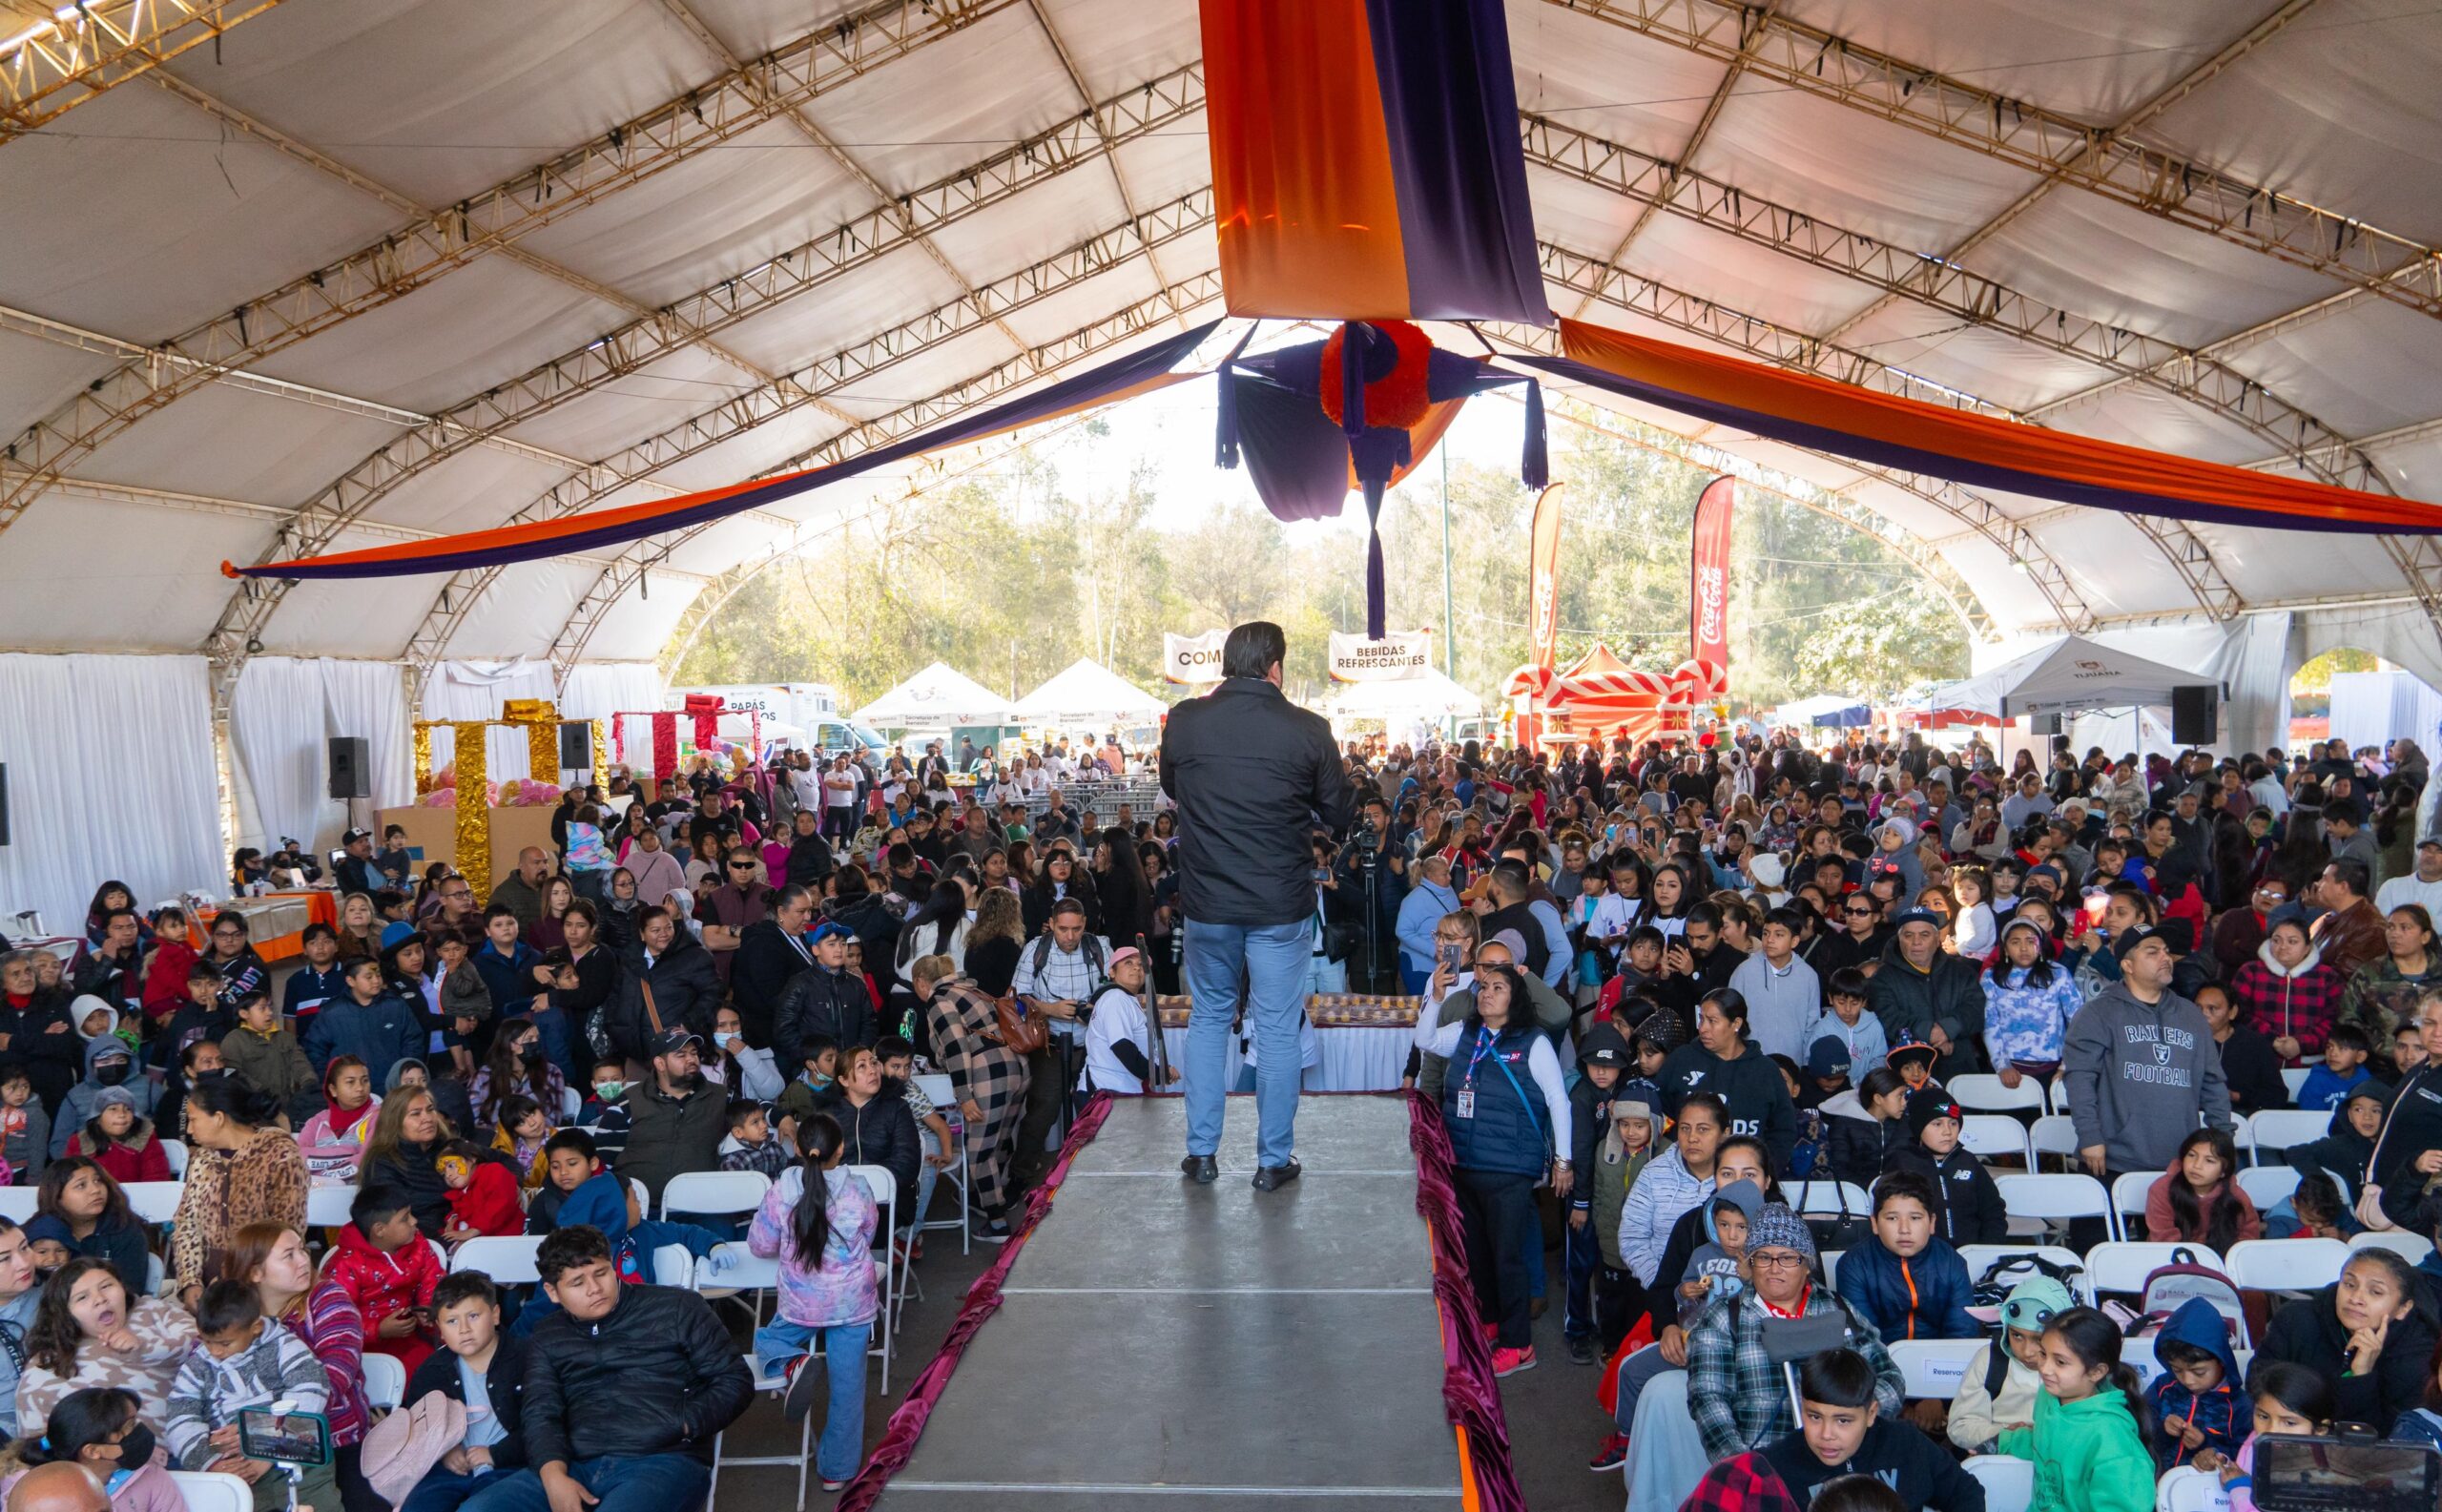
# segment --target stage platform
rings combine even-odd
[[[1443,1402],[1444,1354],[1404,1101],[1392,1095],[1307,1097],[1296,1131],[1303,1178],[1276,1193],[1254,1192],[1254,1099],[1232,1096],[1217,1184],[1197,1188],[1180,1174],[1186,1110],[1180,1098],[1117,1099],[1011,1268],[1000,1310],[982,1324],[942,1394],[909,1460],[876,1503],[890,1512],[1045,1512],[1153,1504],[1225,1512],[1277,1506],[1451,1512],[1463,1506],[1459,1449]]]

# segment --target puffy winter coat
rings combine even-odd
[[[1866,1110],[1856,1090],[1839,1092],[1821,1106],[1826,1129],[1825,1150],[1832,1178],[1869,1189],[1889,1166],[1894,1156],[1908,1146],[1906,1119],[1876,1120]]]
[[[1972,1339],[1983,1336],[1983,1327],[1966,1312],[1973,1287],[1964,1262],[1953,1246],[1936,1236],[1915,1256],[1902,1259],[1874,1238],[1855,1245],[1842,1254],[1837,1275],[1837,1292],[1870,1321],[1883,1340],[1922,1339]]]
[[[652,1007],[664,1028],[683,1028],[709,1041],[723,991],[710,952],[682,928],[667,950],[647,968],[642,942],[631,944],[622,957],[623,978],[604,1011],[603,1026],[614,1052],[640,1063],[651,1061],[652,1015],[648,1013],[644,990],[649,984],[653,999]]]
[[[336,1253],[323,1268],[323,1278],[340,1286],[363,1316],[367,1350],[395,1355],[406,1360],[411,1370],[430,1353],[430,1346],[414,1334],[388,1339],[379,1335],[380,1322],[403,1310],[428,1307],[445,1271],[435,1250],[419,1236],[391,1253],[375,1249],[353,1222],[340,1228]]]
[[[844,971],[836,972],[817,964],[794,976],[781,996],[774,1020],[773,1044],[776,1064],[784,1076],[794,1076],[803,1069],[803,1046],[806,1040],[817,1035],[832,1038],[842,1048],[872,1044],[877,1035],[872,998],[861,979]]]
[[[648,1285],[620,1286],[610,1313],[587,1323],[563,1311],[546,1317],[532,1333],[522,1405],[526,1455],[531,1463],[676,1452],[711,1463],[714,1437],[743,1414],[753,1396],[753,1379],[727,1330],[703,1298],[690,1291]]]
[[[891,1221],[901,1228],[911,1220],[921,1154],[917,1125],[905,1098],[905,1084],[895,1078],[883,1077],[878,1094],[859,1109],[850,1101],[842,1087],[835,1084],[815,1098],[816,1110],[831,1115],[839,1125],[844,1134],[842,1163],[846,1165],[880,1165],[890,1170],[897,1181],[897,1198]]]
[[[2312,943],[2304,959],[2294,967],[2283,967],[2273,959],[2269,940],[2258,949],[2257,958],[2241,965],[2229,985],[2238,1022],[2251,1025],[2272,1040],[2292,1036],[2299,1042],[2301,1057],[2287,1064],[2297,1065],[2321,1056],[2326,1040],[2346,1003],[2348,985],[2340,974],[2323,962],[2323,942]]]
[[[1908,963],[1896,938],[1886,949],[1869,987],[1869,1005],[1882,1024],[1890,1044],[1897,1046],[1904,1038],[1929,1044],[1932,1029],[1939,1025],[1949,1037],[1953,1048],[1936,1064],[1935,1076],[1943,1081],[1986,1069],[1982,1046],[1985,1005],[1979,964],[1964,958],[1938,953],[1922,972]]]

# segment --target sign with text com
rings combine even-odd
[[[1193,635],[1165,633],[1163,676],[1168,683],[1190,686],[1208,686],[1223,680],[1222,659],[1227,632],[1216,630]]]
[[[1364,682],[1403,680],[1424,677],[1432,665],[1431,634],[1427,632],[1392,632],[1377,641],[1352,633],[1333,632],[1329,644],[1330,674],[1335,682]]]

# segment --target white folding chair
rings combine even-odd
[[[2027,1128],[2006,1113],[1970,1112],[1962,1119],[1960,1144],[1980,1159],[2005,1158],[2026,1162],[2029,1170],[2033,1169],[2032,1150]]]
[[[2157,1512],[2228,1512],[2232,1501],[2218,1474],[2202,1470],[2192,1464],[2172,1467],[2160,1481],[2157,1492]]]
[[[2016,1088],[2006,1087],[1997,1074],[1971,1073],[1955,1077],[1944,1085],[1952,1097],[1964,1110],[2003,1113],[2020,1109],[2031,1109],[2040,1113],[2047,1109],[2046,1089],[2043,1083],[2034,1077],[2022,1077]]]
[[[1960,1245],[1957,1249],[1972,1283],[1980,1282],[1995,1263],[2004,1257],[2033,1254],[2053,1265],[2074,1273],[2074,1278],[2067,1284],[2073,1295],[2083,1305],[2092,1305],[2094,1300],[2092,1280],[2085,1271],[2085,1257],[2076,1251],[2064,1247],[2025,1243]]]
[[[2401,1230],[2378,1231],[2368,1230],[2353,1236],[2347,1242],[2352,1251],[2374,1248],[2388,1249],[2400,1254],[2413,1265],[2421,1264],[2433,1252],[2434,1246],[2429,1240],[2411,1232]]]
[[[2296,1237],[2277,1240],[2242,1240],[2232,1246],[2226,1255],[2225,1273],[2241,1289],[2272,1292],[2311,1292],[2336,1282],[2351,1253],[2348,1245],[2339,1240]]]
[[[971,1170],[967,1157],[967,1132],[951,1078],[945,1073],[931,1073],[916,1076],[914,1083],[949,1125],[958,1160],[943,1171],[960,1195],[958,1218],[929,1219],[918,1214],[918,1232],[955,1227],[961,1234],[962,1254],[971,1253],[972,1235],[969,1226],[971,1210]]]
[[[32,1186],[21,1187],[0,1187],[0,1216],[20,1224],[31,1219],[38,1211],[39,1188]]]
[[[863,1180],[880,1211],[875,1237],[882,1272],[882,1326],[877,1347],[882,1360],[881,1396],[888,1397],[890,1359],[894,1341],[900,1289],[894,1242],[897,1177],[886,1166],[864,1164],[845,1168],[853,1174]]]
[[[2070,1102],[2065,1073],[2056,1073],[2048,1088],[2052,1113],[2066,1115],[2070,1110]]]
[[[2287,1199],[2294,1192],[2302,1178],[2301,1173],[2287,1165],[2277,1165],[2244,1167],[2235,1173],[2236,1184],[2261,1212]]]
[[[251,1512],[254,1505],[252,1486],[241,1478],[228,1473],[172,1471],[167,1472],[189,1512]]]
[[[174,1220],[183,1192],[183,1183],[176,1181],[128,1182],[121,1187],[131,1210],[140,1222],[153,1225],[168,1224]]]
[[[650,1217],[653,1211],[653,1205],[650,1193],[639,1178],[628,1178],[627,1185],[635,1202],[637,1214]]]
[[[2327,1136],[2331,1117],[2330,1110],[2268,1109],[2252,1115],[2248,1120],[2249,1143],[2254,1164],[2263,1164],[2265,1152],[2278,1152],[2311,1144]]]
[[[557,1122],[563,1126],[574,1124],[582,1114],[583,1098],[573,1086],[564,1086]]]
[[[535,1283],[541,1281],[535,1259],[544,1236],[536,1235],[475,1237],[463,1242],[448,1262],[451,1272],[480,1272],[501,1286]]]
[[[163,1139],[161,1142],[168,1167],[174,1177],[182,1180],[186,1172],[190,1159],[190,1149],[182,1140]]]
[[[808,1469],[814,1458],[813,1424],[817,1414],[808,1413],[802,1420],[799,1451],[795,1455],[731,1457],[724,1452],[725,1429],[716,1433],[714,1453],[705,1512],[715,1512],[719,1472],[725,1467],[795,1465],[798,1475],[798,1489],[794,1506],[801,1508],[805,1505]],[[756,1392],[783,1393],[788,1385],[785,1375],[762,1376],[756,1357],[751,1353],[743,1357]],[[762,1286],[776,1286],[776,1261],[756,1261],[750,1256],[745,1266],[720,1278],[721,1287],[741,1283],[736,1279],[756,1265],[764,1267]],[[822,1363],[810,1355],[801,1369],[822,1369]]]
[[[2081,1218],[2102,1219],[2111,1237],[2120,1233],[2110,1196],[2099,1180],[2083,1174],[2028,1173],[1997,1173],[1993,1177],[2014,1227],[2022,1220],[2038,1220],[2045,1224]]]
[[[2282,1068],[2281,1074],[2290,1098],[2294,1102],[2311,1072],[2311,1067],[2307,1067]]]
[[[1985,1492],[1987,1512],[2028,1512],[2032,1504],[2035,1465],[2029,1460],[1998,1455],[1979,1455],[1968,1458],[1961,1466],[1979,1482]]]
[[[2064,1162],[2075,1161],[2079,1148],[2073,1119],[2065,1114],[2048,1114],[2038,1118],[2028,1131],[2029,1146],[2038,1158],[2048,1155],[2060,1157]]]
[[[393,1356],[366,1351],[362,1357],[368,1406],[378,1410],[395,1410],[403,1404],[407,1383],[407,1375],[404,1363]]]
[[[1825,1180],[1783,1183],[1782,1190],[1792,1210],[1802,1216],[1821,1217],[1847,1214],[1870,1219],[1873,1212],[1872,1198],[1863,1188],[1852,1183]]]
[[[343,1226],[351,1221],[351,1207],[361,1189],[354,1185],[316,1185],[308,1188],[306,1207],[307,1225],[312,1228],[335,1228]]]
[[[750,1214],[759,1209],[771,1188],[771,1178],[756,1170],[714,1170],[681,1173],[673,1177],[665,1187],[660,1212],[665,1221],[679,1213],[729,1217],[743,1213]]]
[[[2143,1218],[2152,1186],[2160,1179],[2160,1173],[2138,1171],[2124,1173],[2113,1180],[2111,1191],[2120,1231],[2123,1235],[2143,1232]],[[2128,1221],[2132,1215],[2140,1221],[2133,1225]]]
[[[1837,1293],[1836,1275],[1838,1264],[1845,1252],[1825,1250],[1818,1252],[1818,1258],[1823,1268],[1824,1283],[1827,1289]]]
[[[1934,1340],[1892,1340],[1885,1348],[1903,1374],[1905,1397],[1911,1399],[1923,1398],[1947,1401],[1955,1398],[1972,1365],[1987,1342],[1981,1339]]]
[[[693,1253],[683,1244],[671,1243],[655,1247],[649,1257],[654,1285],[687,1290],[693,1285],[697,1266]]]
[[[2194,1263],[2227,1272],[2223,1257],[2207,1245],[2197,1244],[2136,1241],[2112,1241],[2095,1246],[2087,1252],[2086,1265],[2092,1292],[2134,1295],[2142,1294],[2146,1278],[2156,1269],[2175,1262],[2175,1257],[2184,1253]]]

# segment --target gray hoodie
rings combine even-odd
[[[2104,1145],[2110,1172],[2162,1171],[2174,1161],[2180,1142],[2197,1128],[2200,1111],[2208,1125],[2226,1131],[2233,1128],[2228,1092],[2216,1045],[2200,1008],[2168,989],[2149,1007],[2120,982],[2098,993],[2070,1020],[2064,1043],[2064,1080],[2079,1148]]]
[[[0,1332],[5,1332],[10,1340],[9,1347],[0,1351],[0,1427],[12,1439],[20,1433],[16,1409],[17,1387],[24,1336],[33,1318],[43,1287],[37,1283],[16,1297],[0,1303]]]
[[[52,1161],[64,1157],[69,1139],[83,1129],[94,1114],[94,1099],[106,1084],[123,1087],[134,1098],[138,1117],[151,1118],[159,1098],[159,1088],[135,1067],[132,1048],[114,1034],[105,1033],[87,1040],[84,1054],[84,1077],[67,1093],[52,1129],[49,1155]],[[103,1083],[96,1068],[106,1059],[125,1061],[122,1078],[114,1084]]]

